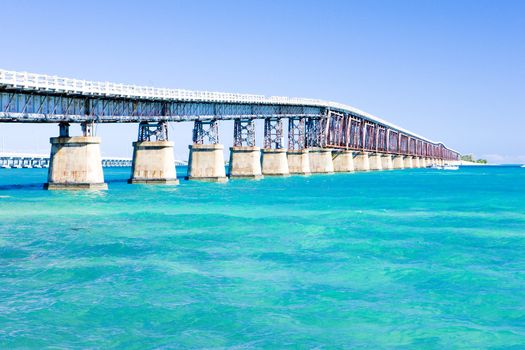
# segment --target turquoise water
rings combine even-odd
[[[46,178],[46,169],[0,169],[0,349],[84,348],[121,349],[337,349],[348,348],[391,349],[525,349],[525,168],[481,167],[448,172],[425,169],[306,177],[270,178],[260,181],[231,181],[225,185],[182,181],[179,186],[126,185],[129,169],[104,169],[110,187],[108,192],[52,192],[39,189]]]

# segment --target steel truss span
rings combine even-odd
[[[446,147],[441,143],[432,141],[382,119],[348,105],[323,100],[229,93],[208,92],[158,88],[71,79],[45,75],[0,70],[0,122],[9,123],[152,123],[191,121],[215,122],[222,120],[240,119],[244,120],[255,119],[307,118],[304,144],[309,147],[326,147],[370,151],[419,156],[434,156],[449,159],[459,159],[459,153]]]

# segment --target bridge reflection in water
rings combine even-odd
[[[9,160],[9,166],[49,166],[47,189],[106,188],[102,168],[105,161],[100,155],[100,138],[94,135],[95,123],[138,123],[138,136],[133,145],[132,171],[129,183],[178,183],[174,163],[173,144],[168,136],[167,122],[194,121],[193,143],[190,147],[187,179],[209,181],[226,181],[223,147],[219,141],[218,127],[221,120],[234,120],[234,143],[230,150],[230,178],[260,178],[264,176],[380,170],[414,168],[457,161],[460,155],[440,142],[435,142],[351,106],[338,103],[312,99],[166,89],[79,80],[43,75],[0,70],[0,123],[58,123],[59,136],[51,138],[51,155],[48,161],[36,157],[21,162]],[[255,145],[255,119],[264,119],[263,149]],[[70,123],[81,123],[82,136],[69,136]],[[288,123],[287,145],[284,144],[284,120]]]

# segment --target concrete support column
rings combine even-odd
[[[98,190],[107,189],[107,185],[104,181],[100,151],[100,138],[92,136],[82,136],[70,137],[61,130],[61,134],[65,137],[54,137],[50,139],[51,147],[50,162],[48,174],[48,181],[45,185],[45,188],[50,190],[65,189],[94,189]]]
[[[393,157],[393,165],[394,169],[403,169],[405,168],[404,164],[404,160],[402,155],[396,155],[394,156]]]
[[[382,170],[382,157],[380,153],[371,153],[369,157],[370,166],[370,170]]]
[[[426,163],[426,158],[422,157],[421,156],[419,161],[420,163],[420,167],[422,168],[426,168],[427,164]]]
[[[382,158],[382,168],[385,170],[392,170],[394,169],[392,155],[390,154],[383,154],[381,160]]]
[[[132,175],[128,182],[134,184],[178,184],[175,168],[175,162],[173,152],[173,142],[165,141],[139,141],[133,142],[134,152],[133,150]]]
[[[215,182],[226,182],[227,178],[225,172],[224,156],[223,152],[224,146],[221,144],[194,144],[189,146],[190,151],[188,165],[188,180],[197,180]]]
[[[348,150],[342,150],[340,151],[334,151],[332,154],[334,172],[354,172],[354,156],[352,151]]]
[[[288,165],[287,154],[287,149],[277,148],[279,149],[262,149],[262,175],[282,176],[286,176],[290,174]]]
[[[415,156],[413,158],[412,156],[413,167],[416,168],[420,168],[420,166],[419,157]]]
[[[316,147],[316,148],[309,148],[310,170],[313,173],[334,173],[334,167],[332,159],[332,150],[325,148],[321,148]]]
[[[404,168],[413,168],[413,166],[412,157],[410,156],[405,156],[404,159]]]
[[[295,174],[308,175],[312,172],[310,172],[309,149],[303,149],[301,150],[288,150],[287,155],[287,159],[289,171],[290,174]]]
[[[255,146],[235,146],[230,148],[230,159],[229,163],[230,167],[229,174],[230,178],[245,178],[258,179],[262,178],[262,172],[260,159],[261,157],[260,148]]]
[[[370,169],[369,157],[369,153],[367,152],[356,152],[354,158],[354,170],[357,171],[369,171]]]

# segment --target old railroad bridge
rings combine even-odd
[[[278,175],[343,172],[413,168],[459,160],[459,153],[438,142],[434,142],[384,120],[350,106],[321,100],[228,93],[206,92],[158,88],[79,80],[29,73],[0,70],[0,123],[58,123],[59,135],[52,137],[47,189],[105,188],[100,151],[100,139],[94,135],[94,123],[138,123],[138,140],[132,144],[134,148],[130,183],[177,183],[174,163],[173,144],[168,137],[167,122],[194,122],[193,137],[188,164],[188,179],[215,181],[227,181],[224,164],[223,145],[219,144],[218,125],[220,120],[234,120],[234,143],[230,151],[230,178],[259,178],[265,175]],[[255,119],[264,119],[264,140],[262,150],[255,146]],[[69,130],[70,123],[81,123],[83,136],[70,136]],[[288,122],[287,146],[284,142],[284,119]]]

